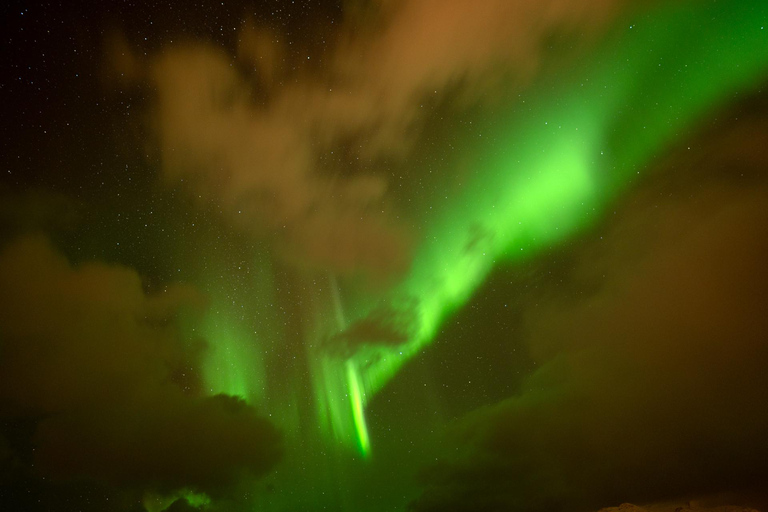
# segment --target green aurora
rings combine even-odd
[[[545,0],[322,0],[318,2],[233,1],[189,7],[182,2],[48,5],[25,2],[8,9],[4,162],[0,206],[0,509],[72,512],[280,512],[300,510],[457,512],[592,510],[633,502],[638,510],[710,512],[708,500],[750,510],[768,510],[766,378],[768,218],[768,0]]]
[[[597,51],[590,65],[576,71],[566,85],[540,84],[526,111],[513,112],[510,124],[496,139],[500,141],[489,150],[481,169],[462,196],[443,203],[428,226],[409,273],[382,302],[366,302],[366,306],[347,305],[352,320],[363,318],[374,308],[385,307],[394,312],[415,311],[413,324],[399,326],[408,336],[407,342],[395,346],[370,343],[346,358],[309,348],[320,413],[327,436],[355,447],[366,457],[376,440],[369,440],[363,412],[368,401],[389,381],[408,360],[418,355],[435,337],[443,321],[468,301],[496,264],[520,262],[596,224],[610,204],[636,180],[650,161],[677,141],[693,133],[699,121],[725,103],[759,85],[768,69],[768,34],[763,25],[768,16],[768,5],[760,0],[696,5],[686,3],[627,18],[616,35]]]
[[[760,0],[706,4],[685,3],[634,12],[564,79],[536,83],[525,96],[525,108],[518,107],[507,115],[510,121],[488,139],[475,163],[477,171],[460,195],[433,205],[409,271],[385,296],[342,297],[334,277],[319,286],[321,296],[304,299],[312,305],[304,322],[303,342],[311,383],[311,411],[302,415],[300,390],[281,387],[279,400],[271,401],[262,348],[287,336],[273,312],[254,320],[242,313],[242,303],[268,313],[276,301],[274,272],[267,253],[260,255],[252,288],[260,291],[259,304],[243,296],[235,309],[226,300],[233,292],[212,278],[207,286],[212,303],[201,333],[211,344],[203,371],[210,392],[236,395],[268,412],[292,442],[302,439],[302,418],[315,422],[326,445],[342,445],[366,460],[375,448],[376,439],[370,439],[365,418],[366,405],[404,366],[434,340],[443,322],[467,302],[496,265],[520,263],[596,225],[613,202],[641,177],[645,167],[675,143],[694,134],[701,121],[732,100],[760,85],[768,70],[768,32],[764,28],[768,5]],[[326,342],[343,334],[349,325],[383,311],[390,313],[393,327],[407,339],[402,343],[359,343],[349,350],[336,350]],[[342,452],[326,462],[329,478],[351,478]]]

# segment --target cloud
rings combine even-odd
[[[452,427],[454,455],[424,470],[425,493],[411,505],[415,511],[504,510],[589,510],[629,502],[640,504],[725,491],[737,493],[725,503],[747,504],[742,489],[760,489],[768,480],[768,448],[763,440],[768,429],[768,413],[762,405],[768,396],[768,377],[764,369],[768,358],[768,278],[764,270],[768,249],[764,228],[768,223],[768,190],[759,169],[765,169],[765,151],[753,144],[748,155],[733,153],[726,134],[720,142],[715,138],[695,141],[702,158],[670,160],[677,173],[633,195],[604,236],[605,241],[584,247],[567,288],[575,293],[545,295],[526,309],[526,343],[538,369],[521,385],[519,393],[501,402],[472,412]],[[749,132],[749,140],[759,141],[765,127]]]
[[[324,174],[316,170],[320,154],[314,150],[314,133],[325,128],[312,117],[312,98],[297,92],[271,102],[267,107],[258,107],[251,101],[248,85],[224,53],[199,45],[168,50],[153,63],[152,76],[158,90],[157,122],[165,179],[171,183],[186,182],[203,205],[221,211],[234,227],[255,235],[273,239],[278,252],[295,264],[350,274],[364,273],[382,277],[401,271],[406,264],[408,245],[407,234],[388,220],[384,198],[386,185],[382,177],[360,171],[346,176],[335,168]]]
[[[127,490],[165,492],[187,489],[219,495],[244,478],[257,477],[272,468],[281,456],[280,434],[251,407],[234,398],[223,396],[206,397],[200,393],[199,358],[205,347],[200,341],[185,339],[178,330],[179,315],[196,315],[206,302],[194,289],[176,284],[153,296],[145,295],[140,277],[129,268],[92,262],[73,267],[41,236],[26,236],[8,244],[0,254],[0,324],[3,328],[0,349],[0,415],[8,426],[28,424],[31,453],[25,452],[24,443],[9,442],[9,449],[33,465],[24,469],[58,481],[84,478]]]
[[[457,0],[448,6],[436,0],[350,3],[346,22],[320,45],[302,44],[271,29],[257,27],[251,19],[239,31],[237,58],[216,47],[199,43],[172,45],[147,60],[145,74],[157,92],[153,115],[165,180],[174,186],[183,181],[204,206],[220,212],[236,227],[273,240],[279,253],[297,265],[384,278],[396,275],[407,268],[411,235],[397,217],[388,188],[389,161],[408,157],[418,142],[422,124],[434,113],[431,106],[445,97],[461,98],[460,105],[492,102],[491,84],[503,85],[505,90],[528,83],[540,72],[545,55],[553,52],[554,41],[574,34],[596,36],[626,3],[618,0],[547,0],[542,2]],[[112,43],[114,67],[128,67],[122,77],[135,76],[137,58],[128,55],[124,43]]]
[[[425,116],[424,104],[438,96],[459,92],[465,103],[492,100],[493,85],[518,86],[528,84],[542,69],[544,60],[551,53],[555,36],[578,34],[588,40],[598,34],[627,2],[615,0],[596,0],[585,2],[566,0],[549,0],[538,2],[491,0],[479,3],[468,0],[459,0],[447,6],[438,0],[415,0],[398,2],[379,2],[380,29],[361,35],[350,34],[341,45],[335,64],[344,84],[351,84],[334,95],[327,95],[329,103],[326,115],[343,130],[352,131],[367,128],[365,152],[377,154],[407,150],[416,140],[414,136]]]
[[[89,476],[122,487],[171,492],[180,489],[192,489],[217,497],[225,496],[233,485],[244,479],[260,476],[273,467],[280,458],[280,441],[276,429],[241,400],[223,395],[206,398],[190,399],[168,389],[163,395],[135,404],[121,404],[116,407],[59,415],[41,422],[36,435],[36,445],[40,452],[36,459],[50,475],[62,477]]]
[[[370,313],[363,318],[354,322],[341,332],[328,339],[326,347],[331,351],[343,354],[352,354],[362,345],[393,346],[399,345],[407,341],[414,325],[415,311],[413,304],[405,304],[400,308],[391,308],[386,306],[374,308]]]

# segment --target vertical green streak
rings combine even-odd
[[[246,253],[220,251],[211,255],[206,275],[202,276],[200,286],[207,294],[209,301],[205,316],[197,333],[205,342],[202,365],[203,379],[208,393],[237,396],[254,405],[266,406],[267,400],[266,362],[264,356],[266,350],[282,332],[278,327],[274,317],[274,290],[275,286],[269,254],[252,247],[256,252],[254,262],[249,266],[243,265],[241,259]]]
[[[364,414],[364,397],[360,387],[358,374],[352,361],[348,360],[346,365],[347,367],[347,374],[348,384],[350,391],[350,399],[353,415],[356,436],[359,448],[364,457],[369,455],[370,447],[369,439]]]
[[[205,381],[211,394],[225,394],[239,397],[251,403],[258,403],[262,401],[265,388],[263,363],[258,350],[259,346],[252,331],[248,329],[244,321],[233,314],[222,305],[215,302],[207,315],[202,328],[202,333],[208,344],[203,368]]]
[[[463,196],[443,205],[427,225],[427,235],[418,250],[411,271],[384,302],[392,309],[415,308],[417,321],[408,327],[410,339],[399,347],[366,345],[347,358],[328,356],[323,359],[323,374],[348,374],[342,388],[325,379],[325,400],[338,404],[340,396],[351,396],[351,406],[345,415],[332,418],[337,430],[347,430],[354,424],[359,447],[366,452],[369,445],[362,411],[367,401],[393,377],[401,366],[432,341],[444,320],[467,301],[497,263],[522,261],[596,223],[607,205],[635,180],[639,172],[656,155],[687,134],[714,108],[761,84],[768,68],[768,3],[763,0],[734,0],[729,2],[679,3],[627,21],[613,41],[597,52],[591,64],[573,75],[568,84],[556,87],[540,84],[549,93],[536,95],[523,113],[512,113],[510,127],[496,138],[502,142],[490,148],[488,158]],[[352,318],[362,318],[368,312],[360,309]]]

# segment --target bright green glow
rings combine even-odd
[[[236,396],[254,405],[265,406],[267,388],[264,355],[266,345],[283,334],[276,324],[268,306],[274,303],[274,287],[273,272],[268,253],[256,250],[256,259],[250,268],[240,268],[241,255],[236,252],[221,251],[205,254],[208,264],[206,273],[200,286],[206,293],[209,301],[202,324],[196,327],[194,335],[202,338],[206,345],[203,355],[202,368],[203,377],[208,393]],[[220,277],[226,275],[235,276],[226,281]],[[240,272],[232,272],[233,268],[238,268]]]
[[[338,396],[352,396],[352,409],[341,415],[335,405],[331,414],[334,432],[347,432],[354,423],[358,444],[365,453],[368,443],[363,414],[364,403],[392,378],[401,366],[431,342],[445,318],[466,302],[498,261],[513,262],[528,258],[594,224],[608,204],[631,183],[654,156],[680,138],[691,134],[695,124],[715,107],[760,84],[768,67],[768,1],[733,0],[714,3],[677,3],[625,24],[619,39],[599,50],[591,64],[574,75],[569,83],[556,89],[541,83],[539,89],[548,92],[529,99],[524,112],[511,115],[512,125],[496,139],[508,142],[496,148],[474,182],[462,197],[445,205],[428,225],[410,273],[385,302],[394,309],[417,307],[417,322],[410,327],[411,338],[400,346],[366,346],[347,358],[321,356],[322,404],[339,404]],[[329,376],[343,372],[346,366],[347,382]],[[352,316],[359,319],[368,313],[362,308]]]
[[[334,439],[343,444],[356,444],[358,448],[362,446],[361,442],[355,438],[356,434],[355,412],[354,407],[350,407],[350,398],[351,390],[347,392],[351,388],[350,384],[351,380],[348,376],[348,368],[342,367],[340,372],[339,360],[319,354],[318,362],[315,366],[313,373],[317,404],[318,416],[321,428],[326,437]],[[340,389],[344,393],[337,393]]]
[[[263,397],[264,384],[263,379],[264,372],[254,334],[247,329],[243,321],[218,304],[214,303],[207,315],[201,332],[209,344],[203,369],[205,381],[211,394],[225,394],[239,397],[252,403],[258,403]]]
[[[421,320],[415,339],[427,340],[433,337],[446,314],[465,302],[470,294],[484,279],[499,258],[515,259],[528,256],[529,252],[555,240],[560,236],[580,226],[580,217],[573,215],[585,203],[593,201],[594,187],[585,162],[585,149],[556,139],[548,154],[541,155],[524,155],[530,163],[525,175],[506,173],[506,166],[501,169],[499,175],[503,182],[481,191],[465,206],[449,211],[436,231],[442,235],[427,241],[414,265],[413,273],[403,286],[405,295],[419,297]],[[471,207],[482,204],[485,208],[472,211]]]
[[[193,507],[198,508],[205,506],[210,505],[211,501],[209,497],[205,494],[201,493],[195,493],[190,491],[186,491],[180,495]]]
[[[339,359],[319,355],[321,363],[315,366],[315,377],[314,386],[317,393],[317,404],[318,418],[321,428],[327,437],[332,438],[343,444],[353,445],[365,459],[370,453],[370,442],[364,412],[364,406],[366,402],[364,386],[361,380],[361,376],[352,359],[347,360],[344,365],[344,372],[339,371]],[[339,395],[338,390],[345,390],[344,395]]]
[[[366,457],[370,451],[370,444],[363,410],[364,404],[363,394],[360,388],[358,373],[355,368],[351,360],[347,362],[347,375],[350,392],[350,398],[353,414],[354,424],[360,451]]]

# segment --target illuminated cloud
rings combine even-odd
[[[295,265],[384,278],[401,273],[408,266],[411,237],[392,207],[387,159],[403,159],[411,152],[430,113],[428,106],[445,97],[460,97],[463,105],[492,102],[496,97],[489,85],[513,88],[531,82],[556,40],[576,33],[597,35],[623,4],[614,0],[583,2],[548,0],[544,3],[457,0],[448,7],[434,0],[376,3],[352,12],[368,13],[369,25],[353,14],[331,39],[322,65],[314,65],[310,48],[304,61],[291,57],[286,36],[248,21],[240,30],[237,58],[216,47],[199,43],[170,46],[148,60],[147,74],[157,92],[154,116],[165,180],[173,186],[184,183],[204,207],[223,213],[235,227],[274,240],[278,251]],[[114,67],[127,67],[123,77],[135,76],[136,61],[118,37],[113,47]]]

